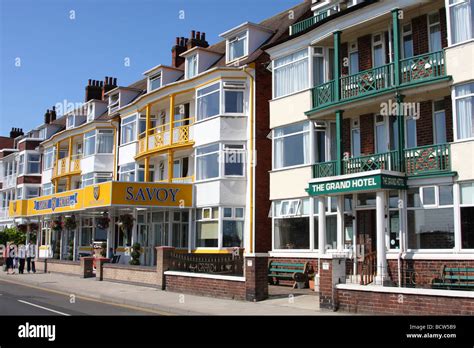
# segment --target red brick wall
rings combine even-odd
[[[372,68],[372,55],[371,42],[372,38],[371,35],[365,35],[367,36],[359,37],[358,40],[359,64],[359,70],[361,71],[366,70]]]
[[[19,151],[29,150],[33,150],[37,147],[38,147],[41,142],[42,141],[35,141],[27,140],[22,142],[18,144]]]
[[[424,15],[414,18],[412,22],[413,44],[414,54],[415,55],[426,53],[429,51],[428,35],[427,22],[427,16],[425,13]]]
[[[174,292],[191,294],[200,296],[235,299],[240,300],[245,300],[245,282],[241,281],[234,281],[215,279],[191,277],[171,275],[166,275],[166,290]]]
[[[433,279],[440,278],[443,266],[452,267],[467,267],[474,268],[474,260],[402,260],[401,266],[402,278],[402,285],[406,285],[409,280],[413,279],[417,286],[430,287]],[[398,286],[398,260],[387,260],[389,278]]]
[[[448,297],[407,294],[386,293],[367,291],[345,290],[337,289],[338,306],[339,310],[356,313],[392,314],[397,315],[474,315],[474,299],[470,298]]]
[[[25,175],[17,178],[17,184],[41,184],[41,176],[33,176]]]
[[[272,167],[272,142],[266,137],[270,131],[269,124],[269,102],[272,98],[272,86],[271,73],[265,67],[263,63],[268,62],[269,58],[268,54],[262,54],[255,63],[256,73],[256,83],[257,87],[255,93],[256,101],[256,108],[255,112],[256,118],[256,133],[255,143],[256,151],[256,164],[254,181],[255,189],[255,236],[255,248],[254,252],[266,252],[272,249],[271,242],[272,238],[271,233],[271,219],[267,216],[271,205],[269,198],[269,172]]]
[[[374,115],[372,114],[360,115],[360,121],[361,143],[361,154],[372,154],[375,152],[374,133]]]
[[[416,121],[417,141],[417,146],[422,146],[429,145],[433,144],[433,122],[432,105],[432,101],[430,100],[428,101],[424,101],[420,103],[420,118]]]

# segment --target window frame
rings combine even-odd
[[[451,95],[452,101],[453,115],[457,116],[452,118],[454,123],[453,125],[455,136],[455,141],[463,141],[474,140],[474,129],[472,132],[471,136],[464,138],[460,138],[458,126],[458,116],[459,114],[457,108],[457,101],[460,99],[471,98],[472,102],[472,108],[474,108],[474,79],[469,81],[460,83],[453,86]],[[470,93],[460,96],[457,95],[456,88],[466,85],[472,85],[472,89]],[[474,119],[472,119],[473,124],[474,126]]]
[[[139,116],[136,112],[135,114],[125,117],[121,119],[120,130],[121,135],[120,138],[120,145],[126,145],[137,141],[138,137],[138,116]],[[130,133],[133,135],[131,140],[124,142],[124,133],[125,135],[124,128],[128,127],[134,127],[134,132]]]
[[[249,32],[248,30],[244,30],[237,33],[230,38],[226,40],[226,64],[231,63],[248,56],[249,52]],[[244,42],[243,55],[236,57],[231,57],[231,45],[237,42],[242,41],[240,40],[245,40]]]
[[[409,22],[401,24],[401,51],[403,59],[405,59],[410,58],[414,56],[413,35],[413,27],[411,21],[409,21]],[[411,49],[413,53],[413,55],[409,57],[406,56],[405,47],[405,37],[408,37],[406,36],[411,36]],[[405,30],[406,25],[410,27],[409,31],[405,31]]]
[[[312,59],[311,47],[306,47],[295,50],[290,53],[272,59],[272,99],[282,98],[288,96],[302,92],[311,88],[312,80],[312,73],[310,73],[312,68],[310,59]],[[300,90],[293,91],[289,93],[276,96],[275,80],[276,76],[276,71],[291,64],[294,64],[306,60],[308,72],[307,77],[306,83],[306,87],[305,87]],[[306,51],[306,56],[290,62],[284,64],[277,67],[275,62],[279,60],[304,51]]]
[[[162,73],[161,71],[151,75],[148,79],[148,90],[147,88],[148,93],[158,89],[162,87]],[[159,86],[153,88],[153,83],[158,80],[159,80]]]
[[[439,27],[440,39],[440,45],[441,49],[443,49],[442,45],[441,18],[439,11],[432,11],[427,14],[427,27],[428,41],[429,53],[435,52],[433,50],[430,35],[431,37],[431,28],[437,26]],[[432,23],[430,23],[430,16],[435,14],[438,15],[438,22]]]
[[[313,129],[310,122],[307,130],[304,129],[304,125],[307,121],[302,121],[273,128],[272,131],[272,170],[290,169],[294,167],[305,166],[311,164],[311,153],[313,145],[311,139],[312,138],[311,133]],[[304,149],[307,153],[302,156],[308,158],[307,163],[300,164],[288,166],[276,167],[275,162],[277,157],[275,151],[276,153],[276,149],[275,142],[276,140],[291,136],[300,135],[304,136],[305,133],[308,133],[309,140],[308,141],[308,149]],[[303,124],[303,129],[300,131],[295,132],[278,136],[275,135],[275,131],[282,128],[291,127],[298,124]],[[303,147],[304,145],[304,138],[303,140]]]
[[[185,75],[186,79],[190,79],[198,75],[199,73],[199,54],[197,53],[195,53],[185,58]],[[189,66],[190,68],[191,62],[195,67],[194,75],[193,73],[191,76]]]
[[[433,100],[432,103],[432,110],[433,138],[433,144],[444,144],[448,142],[447,137],[446,112],[446,108],[444,104],[443,103],[443,108],[437,111],[435,107],[437,102],[442,102],[444,103],[444,99],[440,99],[438,100]],[[437,120],[437,114],[441,113],[441,111],[444,115],[444,131],[445,141],[440,143],[437,139],[438,130],[437,127],[438,124],[436,120]]]
[[[27,175],[41,175],[41,155],[37,153],[34,153],[28,152],[26,153],[25,154],[25,170],[24,174]],[[36,163],[38,166],[38,171],[36,172],[31,172],[30,169],[30,163]],[[34,161],[31,161],[29,157],[36,156],[38,157],[38,160]]]

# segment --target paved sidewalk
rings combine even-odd
[[[50,273],[22,274],[8,275],[0,271],[0,279],[20,284],[63,293],[67,295],[74,295],[104,302],[124,305],[146,309],[162,315],[341,315],[335,312],[317,309],[317,297],[313,295],[297,295],[293,297],[272,299],[255,303],[242,301],[221,299],[169,292],[153,288],[105,281],[98,281],[94,278],[81,279],[77,276],[72,276]],[[6,284],[2,280],[1,285]]]

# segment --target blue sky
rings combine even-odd
[[[69,102],[83,102],[85,87],[89,78],[103,80],[104,76],[118,77],[118,85],[127,85],[141,78],[144,71],[156,65],[171,63],[171,48],[177,36],[188,37],[191,29],[206,32],[206,39],[211,45],[219,40],[219,34],[245,21],[258,22],[303,1],[298,0],[86,0],[0,0],[0,135],[7,135],[13,126],[27,130],[41,124],[46,109],[65,100]],[[127,57],[130,61],[130,67],[123,64]]]

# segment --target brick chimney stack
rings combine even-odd
[[[117,87],[117,78],[109,77],[106,76],[104,79],[103,83],[100,84],[102,88],[102,95],[101,99],[104,100],[105,100],[105,93]]]
[[[10,132],[10,138],[15,139],[16,137],[24,135],[23,130],[24,129],[18,128],[12,128]]]
[[[48,108],[44,116],[44,122],[45,124],[49,124],[51,120],[51,116],[50,111]]]
[[[50,112],[50,122],[52,122],[56,120],[56,113],[55,106],[53,106],[51,111]]]
[[[192,30],[189,38],[180,37],[176,37],[176,42],[172,49],[172,66],[177,67],[184,63],[185,59],[179,55],[196,46],[205,48],[209,46],[208,42],[205,39],[205,34],[198,31]]]

